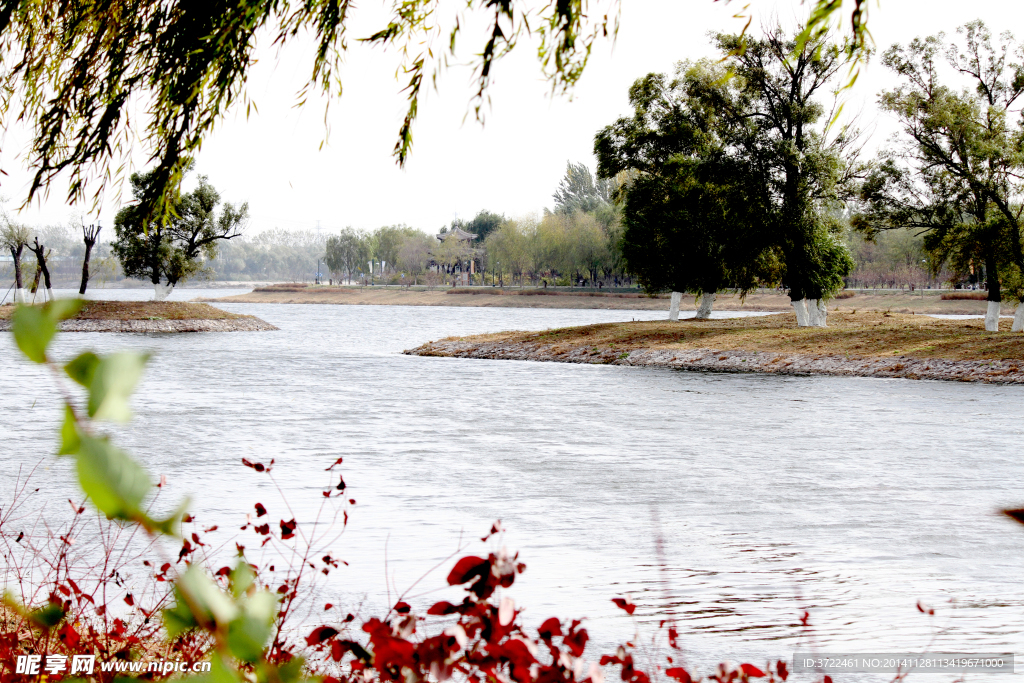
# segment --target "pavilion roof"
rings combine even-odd
[[[436,236],[438,240],[442,241],[455,234],[456,239],[460,241],[470,241],[477,238],[479,234],[469,233],[456,226],[456,227],[445,233],[441,233]]]

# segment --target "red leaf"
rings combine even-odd
[[[447,578],[448,585],[459,585],[467,582],[482,575],[483,572],[482,567],[488,564],[488,560],[474,556],[468,556],[460,559],[450,573]]]
[[[678,649],[678,631],[673,627],[669,627],[668,632],[668,638],[670,646],[675,649]]]
[[[800,620],[801,624],[806,627],[807,625],[808,627],[809,620],[809,616],[810,618],[809,612],[805,611],[802,616]]]
[[[571,624],[569,632],[563,638],[563,644],[569,649],[571,654],[576,657],[580,657],[583,653],[587,642],[590,639],[586,629],[575,630],[580,622],[575,619]]]
[[[124,602],[130,606],[134,606],[134,601],[133,597],[131,593],[128,593],[124,598]]]
[[[65,623],[63,627],[58,632],[59,639],[69,648],[76,648],[81,638],[70,623]]]
[[[333,469],[336,466],[342,463],[343,462],[343,458],[339,457],[332,465],[327,468],[325,468],[325,471],[329,471]]]
[[[627,599],[618,598],[611,599],[615,605],[627,612],[627,614],[631,615],[635,612],[636,606]]]
[[[458,610],[458,606],[446,601],[440,601],[430,607],[427,612],[428,615],[446,615],[454,613]]]
[[[689,673],[682,667],[674,667],[666,669],[665,674],[681,683],[691,683],[693,679]]]
[[[822,683],[833,683],[833,682],[830,676],[826,675],[823,678],[823,679]]]
[[[288,539],[293,538],[297,523],[294,518],[293,520],[288,521],[280,520],[281,535],[281,539]]]
[[[215,525],[203,530],[203,533],[209,533],[217,530],[219,526]]]
[[[230,574],[231,570],[229,566],[224,566],[215,571],[215,576],[227,576]]]
[[[331,603],[325,603],[324,609],[325,611],[330,610],[333,606],[333,604]]]
[[[313,630],[306,638],[307,645],[313,647],[335,636],[339,633],[337,629],[329,626],[320,626]]]
[[[408,614],[411,610],[411,606],[407,603],[403,601],[399,601],[393,608],[394,611],[400,614]]]
[[[538,629],[538,632],[542,639],[547,640],[554,636],[562,636],[561,623],[557,618],[553,617],[544,621]]]
[[[189,514],[186,513],[182,518],[182,522],[185,523],[190,523],[193,521],[193,517]]]
[[[267,511],[265,507],[260,503],[255,503],[255,509],[258,517],[266,515]]]
[[[786,681],[788,678],[788,668],[786,662],[783,660],[779,660],[777,663],[777,670],[778,674],[782,681]]]
[[[766,675],[763,671],[756,667],[750,664],[745,663],[740,666],[742,671],[746,676],[751,677],[763,677]]]
[[[254,526],[254,531],[260,534],[265,535],[269,534],[270,530],[269,523],[258,526]]]
[[[253,469],[258,472],[262,472],[266,470],[265,466],[261,463],[256,462],[256,463],[250,461],[245,458],[242,458],[242,464],[248,467]]]

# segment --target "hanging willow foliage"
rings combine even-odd
[[[141,141],[152,158],[152,181],[139,207],[150,220],[163,220],[175,200],[183,172],[215,125],[237,104],[253,107],[244,91],[259,31],[269,31],[277,45],[314,38],[317,46],[307,81],[299,87],[299,103],[316,90],[331,98],[341,94],[340,63],[348,47],[346,29],[354,4],[349,0],[3,0],[0,9],[0,125],[6,127],[21,119],[33,130],[27,159],[34,172],[26,204],[65,171],[69,176],[68,203],[81,202],[91,190],[96,201],[106,187],[123,179],[134,143]],[[454,49],[466,12],[487,17],[488,29],[475,49],[476,93],[474,112],[479,119],[495,62],[514,48],[524,33],[540,35],[539,62],[555,93],[567,90],[580,78],[595,41],[617,33],[620,0],[595,0],[597,11],[584,0],[460,0],[454,16],[439,17],[442,0],[393,0],[387,26],[358,40],[400,51],[408,105],[393,154],[402,165],[411,151],[413,126],[425,77],[434,82]],[[838,0],[813,0],[813,26],[828,24],[840,9]],[[858,12],[852,30],[858,35],[867,35]],[[453,28],[442,37],[442,19]],[[867,0],[856,0],[857,12]]]

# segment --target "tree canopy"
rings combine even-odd
[[[89,0],[72,3],[51,3],[38,0],[10,0],[0,10],[0,83],[3,93],[0,123],[5,127],[22,118],[32,128],[32,139],[27,156],[35,173],[25,201],[46,190],[61,173],[69,175],[69,203],[76,203],[91,193],[97,199],[109,183],[119,181],[133,147],[140,143],[155,165],[138,201],[136,214],[144,221],[163,220],[173,211],[181,181],[206,136],[237,106],[251,107],[244,88],[255,58],[257,36],[266,34],[279,46],[312,39],[317,45],[304,82],[297,84],[300,102],[315,91],[334,99],[342,94],[340,67],[352,38],[348,30],[356,6],[348,0],[282,0],[259,3],[248,0],[223,0],[201,3],[178,0],[138,0],[129,5]],[[392,0],[389,20],[377,30],[355,39],[398,52],[402,58],[401,74],[408,103],[393,154],[403,164],[410,153],[423,84],[434,83],[456,50],[468,12],[485,19],[486,30],[472,37],[476,86],[475,113],[480,119],[496,62],[515,48],[523,34],[540,35],[539,66],[557,92],[570,88],[582,74],[595,41],[614,34],[618,27],[618,0],[604,0],[596,8],[581,0],[547,0],[536,6],[524,0],[474,0],[445,16],[438,0]],[[806,37],[834,23],[842,8],[835,0],[814,0]],[[852,52],[866,50],[866,0],[856,0],[849,26]]]
[[[862,187],[863,212],[856,219],[857,226],[870,235],[882,230],[911,228],[923,234],[935,268],[947,264],[959,275],[980,273],[983,266],[989,302],[1001,302],[1005,283],[1011,298],[1020,301],[1024,295],[1020,273],[1024,272],[1021,221],[1024,167],[1024,130],[1020,127],[1018,101],[1024,92],[1024,64],[1020,61],[1020,45],[1006,32],[995,40],[983,22],[973,21],[958,29],[959,39],[948,42],[943,34],[916,39],[905,46],[895,45],[885,52],[882,62],[901,77],[901,86],[881,94],[881,107],[895,115],[903,127],[897,144],[885,151]]]
[[[205,176],[199,176],[197,186],[193,191],[179,195],[167,220],[147,224],[144,209],[138,203],[125,206],[116,214],[113,250],[120,261],[126,277],[146,278],[155,285],[163,283],[170,287],[198,274],[204,265],[204,260],[212,260],[216,255],[218,242],[239,236],[248,219],[248,204],[236,206],[226,202],[219,213],[215,210],[220,201],[220,195]],[[131,185],[136,199],[142,198],[153,181],[155,171],[132,174]]]

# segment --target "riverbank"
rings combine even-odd
[[[848,376],[891,377],[1000,383],[1024,383],[1024,334],[1009,334],[1010,320],[1001,321],[1001,334],[985,332],[982,320],[943,320],[923,316],[858,311],[829,314],[829,328],[797,328],[792,314],[703,321],[687,320],[675,323],[664,321],[616,323],[550,330],[542,332],[511,332],[438,340],[404,352],[409,355],[626,365],[720,372],[748,372],[797,375],[818,374]]]
[[[258,287],[249,293],[225,297],[196,299],[205,302],[420,306],[598,309],[623,310],[669,310],[669,298],[667,294],[654,297],[635,292],[605,292],[593,290],[576,291],[479,287],[427,289],[423,288],[336,286],[309,286],[298,284]],[[987,303],[982,300],[943,300],[939,290],[923,290],[915,293],[884,290],[868,290],[842,293],[843,298],[829,302],[829,310],[838,312],[871,311],[914,314],[985,315]],[[788,296],[775,290],[751,292],[744,300],[734,294],[719,294],[713,309],[722,311],[783,312],[792,310]],[[695,301],[690,297],[683,297],[682,312],[696,310]],[[1004,306],[1003,314],[1012,315],[1014,308],[1008,304]]]
[[[255,316],[231,313],[203,303],[179,302],[89,300],[85,303],[80,311],[73,317],[60,323],[59,330],[67,332],[159,332],[163,333],[192,332],[268,331],[279,329]],[[14,305],[0,306],[0,331],[10,330],[10,318],[14,310]]]

